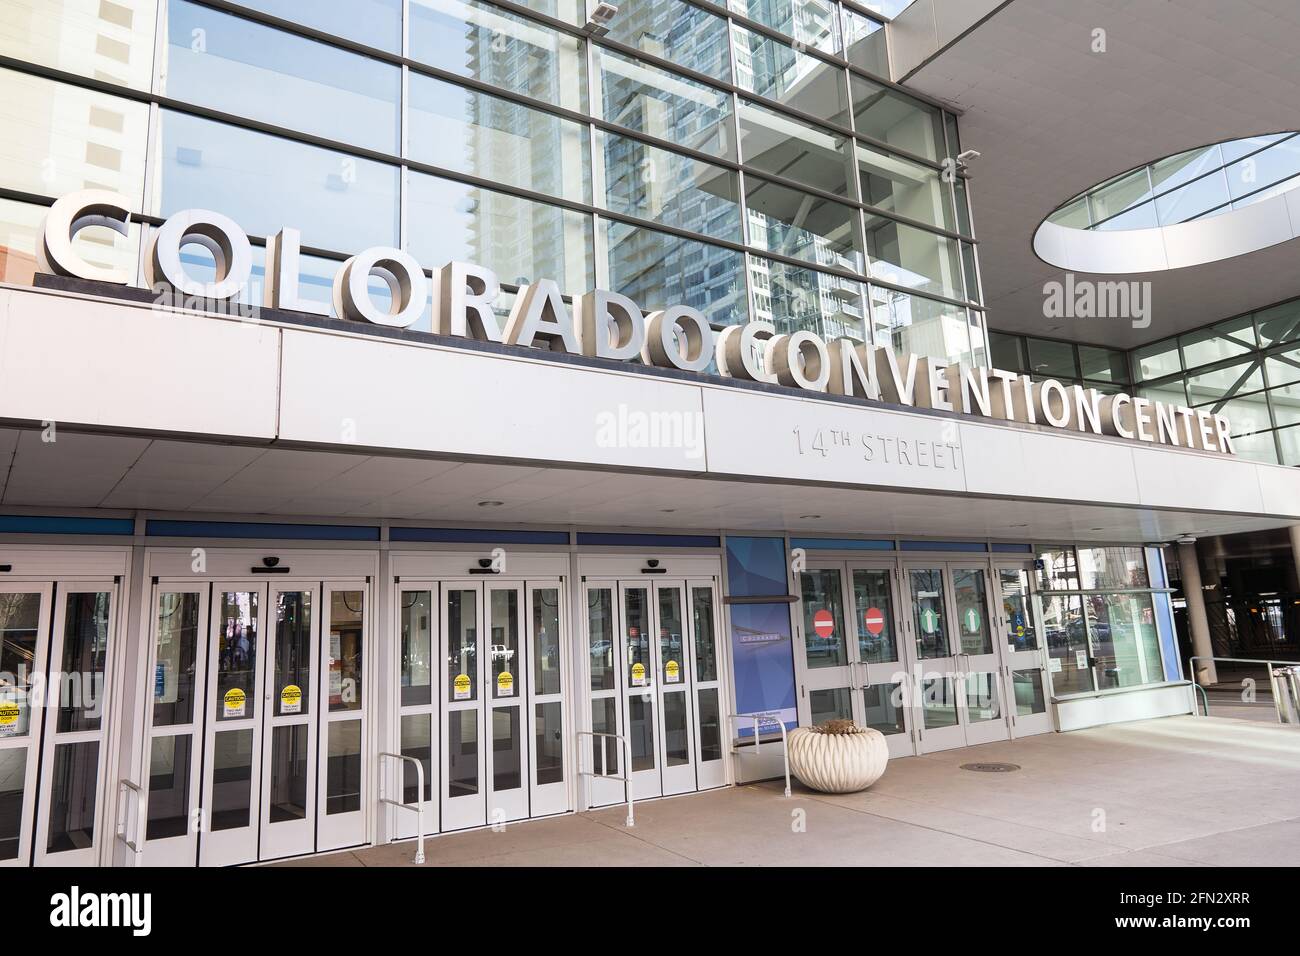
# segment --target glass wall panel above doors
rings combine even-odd
[[[743,90],[775,102],[808,117],[843,127],[848,127],[848,98],[845,86],[846,70],[800,50],[798,46],[734,25],[732,33],[736,60],[736,84]]]
[[[6,56],[140,90],[148,90],[152,79],[157,0],[118,0],[114,2],[92,3],[81,0],[7,0],[0,8],[0,55]]]
[[[241,5],[314,29],[393,53],[401,52],[402,0],[315,0],[307,4],[299,0],[240,0]]]
[[[849,136],[806,123],[743,97],[739,102],[738,115],[741,157],[746,167],[807,185],[823,192],[852,197],[853,161]]]
[[[606,38],[691,71],[727,82],[730,78],[730,57],[727,42],[726,20],[686,0],[637,0],[619,6],[619,11],[610,24]]]

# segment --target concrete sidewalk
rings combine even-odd
[[[842,796],[816,794],[799,786],[788,801],[777,784],[752,785],[637,804],[635,829],[624,829],[621,807],[512,825],[500,833],[484,830],[426,839],[427,866],[898,865],[1276,866],[1300,864],[1300,730],[1250,721],[1188,716],[1047,735],[892,761],[885,776],[867,792]],[[283,865],[366,866],[411,865],[413,841],[295,860]],[[960,770],[962,763],[1010,761],[1023,768],[1006,774]]]

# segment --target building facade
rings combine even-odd
[[[900,79],[890,54],[906,9],[835,0],[628,3],[603,20],[576,1],[376,0],[303,4],[279,0],[0,0],[0,269],[0,860],[17,865],[237,865],[413,836],[418,804],[433,834],[729,785],[779,772],[781,729],[846,716],[886,734],[894,757],[1196,708],[1178,638],[1165,546],[1185,536],[1270,531],[1300,522],[1300,475],[1260,448],[1232,394],[1201,395],[1191,383],[1201,366],[1270,362],[1283,346],[1252,316],[1249,351],[1156,369],[1140,349],[988,329],[970,180],[954,106]]]

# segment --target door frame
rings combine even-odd
[[[0,862],[0,866],[30,866],[39,802],[36,797],[36,785],[43,754],[42,733],[45,710],[46,680],[49,670],[47,661],[50,651],[55,581],[51,580],[19,582],[7,580],[0,582],[0,593],[38,594],[37,632],[31,671],[25,701],[27,728],[25,734],[0,737],[0,751],[23,750],[25,755],[17,853],[11,858]],[[20,695],[6,693],[3,700],[17,699]]]
[[[1034,599],[1034,578],[1031,560],[1009,560],[996,558],[992,560],[994,582],[997,588],[997,594],[993,602],[999,625],[998,634],[1002,643],[1007,711],[1010,718],[1012,738],[1017,738],[1055,731],[1051,703],[1051,687],[1047,667],[1047,653],[1044,632],[1036,616],[1036,603]],[[1020,573],[1023,586],[1023,613],[1027,627],[1035,636],[1036,649],[1016,650],[1007,641],[1012,635],[1012,622],[1008,617],[1002,595],[1001,575],[1006,570]],[[1015,674],[1029,670],[1037,670],[1039,687],[1043,701],[1043,710],[1039,713],[1023,715],[1017,714]]]

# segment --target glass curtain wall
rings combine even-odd
[[[507,5],[475,0],[244,0],[215,7],[185,0],[119,0],[94,6],[68,0],[13,0],[0,6],[0,50],[13,68],[0,68],[0,121],[10,133],[0,154],[0,280],[29,281],[43,207],[71,189],[108,188],[127,194],[139,219],[125,238],[93,226],[78,241],[90,262],[139,270],[144,231],[181,208],[202,207],[226,213],[250,233],[255,246],[254,284],[244,299],[259,299],[265,237],[287,224],[303,231],[305,295],[326,302],[338,263],[368,245],[401,245],[431,271],[453,256],[494,268],[509,292],[539,277],[555,278],[569,297],[595,286],[626,292],[648,311],[681,301],[702,310],[717,328],[757,318],[779,332],[806,329],[982,365],[987,349],[966,187],[952,159],[959,151],[955,118],[890,82],[883,24],[900,6],[829,0],[646,0],[622,5],[603,36],[584,34],[585,6],[577,0],[538,0]],[[197,246],[183,253],[196,275],[213,265]]]
[[[1104,393],[1127,392],[1131,388],[1128,354],[1122,350],[1101,346],[1007,333],[990,330],[989,335],[991,353],[990,364],[994,368],[1028,374],[1033,380],[1054,379],[1063,383],[1095,388]]]
[[[1269,463],[1300,465],[1300,300],[1292,300],[1137,348],[1129,354],[1138,394],[1227,415],[1231,421],[1237,454]]]

